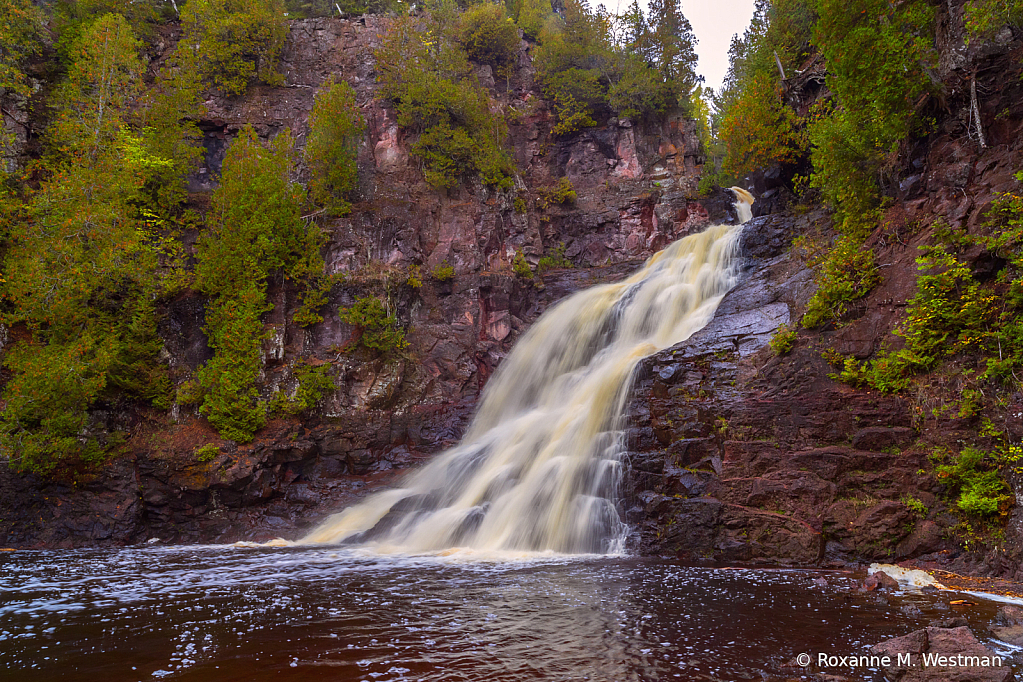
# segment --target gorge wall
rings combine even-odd
[[[266,397],[296,388],[291,366],[300,358],[314,365],[331,364],[336,389],[301,419],[277,419],[245,446],[222,440],[194,409],[176,404],[169,414],[113,410],[98,417],[130,434],[125,454],[103,472],[75,482],[49,482],[0,467],[1,541],[8,546],[65,545],[134,542],[156,537],[166,541],[226,541],[294,534],[360,493],[458,440],[485,382],[516,338],[547,306],[579,288],[625,276],[646,257],[713,220],[735,221],[729,193],[698,202],[695,186],[702,159],[696,124],[677,115],[656,126],[614,120],[563,139],[552,136],[553,117],[535,82],[528,43],[521,41],[517,67],[509,78],[494,79],[488,66],[478,67],[479,80],[489,88],[493,107],[509,113],[509,144],[520,172],[513,192],[494,192],[478,184],[440,193],[426,184],[391,108],[379,97],[373,56],[392,20],[371,14],[354,21],[324,18],[293,21],[281,65],[283,86],[252,85],[243,96],[208,98],[201,122],[205,161],[190,180],[191,202],[202,209],[216,183],[228,144],[243,126],[251,123],[265,140],[289,128],[302,146],[315,93],[330,74],[350,82],[368,125],[359,152],[359,196],[350,214],[324,225],[326,272],[346,275],[330,292],[324,322],[303,329],[291,321],[298,293],[282,282],[271,283],[272,310],[266,317],[261,390]],[[382,358],[370,352],[344,350],[355,330],[338,319],[337,308],[388,286],[411,347],[402,358]],[[203,331],[206,299],[187,290],[164,305],[159,332],[165,343],[162,355],[181,384],[212,356]],[[556,269],[530,280],[514,275],[511,260],[520,250],[531,264],[560,246],[575,268]],[[578,195],[573,203],[541,208],[534,197],[566,176]],[[173,25],[163,27],[149,70],[158,70],[180,36]],[[421,267],[423,284],[418,289],[392,277],[412,264]],[[430,270],[443,263],[454,267],[454,278],[443,282],[429,277]],[[221,447],[212,461],[199,462],[193,451],[206,443]],[[19,139],[28,144],[44,123],[25,116],[28,133]],[[183,237],[194,255],[197,233]],[[526,198],[525,210],[514,205],[515,197]]]
[[[520,172],[512,194],[464,185],[443,196],[425,184],[392,110],[378,97],[372,55],[390,20],[368,15],[358,20],[312,19],[292,22],[280,87],[254,86],[242,97],[209,99],[202,125],[206,158],[190,185],[198,205],[214,186],[228,142],[248,122],[266,139],[289,127],[302,145],[316,88],[332,73],[352,83],[368,125],[359,153],[360,195],[350,215],[327,224],[326,271],[348,275],[331,290],[324,321],[304,330],[291,321],[297,293],[280,281],[272,286],[261,390],[294,390],[293,361],[331,364],[336,389],[304,417],[274,420],[247,446],[223,441],[193,409],[177,405],[170,416],[136,412],[105,416],[131,434],[126,452],[101,474],[75,483],[47,482],[0,468],[0,542],[12,547],[89,545],[102,543],[226,541],[297,536],[318,520],[459,439],[489,376],[518,336],[550,305],[581,287],[622,278],[655,250],[709,223],[735,221],[727,192],[700,198],[695,188],[703,160],[695,124],[677,116],[655,126],[616,119],[565,138],[553,137],[551,112],[535,83],[529,45],[523,40],[513,75],[495,79],[486,66],[477,75],[509,117],[509,142]],[[916,288],[918,249],[948,225],[976,233],[998,193],[1019,191],[1012,174],[1023,167],[1023,87],[1019,78],[1023,46],[1012,34],[967,46],[961,24],[943,22],[940,36],[942,92],[933,128],[901,153],[883,220],[866,242],[876,252],[883,282],[852,307],[842,324],[798,331],[792,352],[779,356],[767,345],[780,324],[796,329],[817,284],[792,243],[797,236],[831,237],[835,228],[811,192],[798,203],[777,167],[751,178],[757,216],[743,233],[744,280],[725,298],[711,324],[685,343],[642,361],[626,414],[631,475],[623,499],[635,551],[701,560],[804,564],[908,559],[956,570],[1023,578],[1023,513],[1017,505],[1000,520],[1001,536],[966,536],[930,453],[977,440],[982,418],[991,419],[1014,443],[1023,439],[1023,398],[1012,392],[992,414],[958,417],[951,392],[978,360],[967,356],[928,377],[913,394],[886,394],[836,381],[827,349],[862,360],[901,341],[893,335]],[[343,349],[354,333],[333,311],[388,285],[400,319],[410,330],[408,356],[391,360]],[[205,299],[190,290],[166,304],[162,329],[167,361],[182,382],[211,356],[203,331]],[[805,115],[811,102],[828,97],[819,57],[785,83],[788,103]],[[574,267],[551,270],[533,281],[514,275],[511,261],[518,250],[532,263],[561,245]],[[447,262],[456,276],[443,282],[424,277],[420,288],[389,282],[388,275],[415,264],[425,272]],[[575,203],[542,209],[533,198],[566,176],[578,194]],[[964,255],[977,275],[991,278],[1002,265],[982,248]],[[970,81],[976,79],[986,143],[982,148],[970,126]],[[209,462],[196,461],[195,447],[215,443],[222,452]],[[171,28],[164,36],[163,54],[178,39]],[[513,203],[518,194],[529,198],[524,214]],[[1010,472],[1014,493],[1023,482]]]

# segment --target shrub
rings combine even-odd
[[[920,517],[926,517],[929,511],[928,507],[923,502],[917,498],[906,494],[900,501],[916,515]]]
[[[958,509],[969,516],[988,517],[1008,509],[1014,500],[1008,485],[997,470],[997,464],[982,451],[975,448],[965,448],[958,456],[952,464],[938,466],[936,470],[937,478],[947,484]]]
[[[548,270],[558,268],[573,268],[572,262],[565,257],[565,246],[562,242],[556,249],[551,250],[538,260],[536,271],[539,275]]]
[[[784,324],[779,326],[775,333],[770,340],[769,344],[774,353],[779,356],[788,354],[792,349],[798,335],[797,330],[791,328]]]
[[[513,205],[514,211],[519,214],[525,214],[527,211],[527,205],[525,200],[522,196],[517,196],[514,200]]]
[[[399,326],[396,317],[389,315],[380,299],[371,296],[358,298],[353,306],[339,309],[339,316],[342,321],[356,327],[359,333],[358,343],[365,347],[384,353],[403,351],[409,347],[405,337],[405,333]]]
[[[203,463],[212,461],[221,454],[221,450],[219,446],[212,444],[206,444],[195,449],[194,454],[198,462],[203,462]]]
[[[489,95],[476,80],[464,51],[450,40],[436,21],[427,21],[424,26],[415,18],[404,17],[397,20],[376,55],[382,95],[394,102],[399,125],[420,134],[411,149],[413,155],[422,160],[425,180],[438,189],[454,188],[463,176],[477,175],[484,184],[504,189],[510,188],[515,170],[510,157],[502,146],[507,131],[503,121],[491,112]],[[423,34],[433,35],[434,41],[423,41]]]
[[[809,128],[814,168],[813,186],[821,189],[826,199],[845,215],[856,215],[876,202],[878,179],[889,155],[895,153],[899,144],[919,127],[915,106],[921,98],[939,86],[929,75],[936,61],[936,54],[932,46],[934,8],[922,0],[914,0],[894,5],[884,0],[822,0],[817,5],[818,17],[813,36],[828,64],[827,84],[842,105],[829,114],[828,109],[819,109]]]
[[[534,276],[533,271],[521,250],[517,250],[512,265],[514,274],[522,279],[532,280]]]
[[[747,85],[738,101],[726,111],[721,124],[720,135],[727,147],[722,170],[736,177],[745,176],[757,169],[794,160],[802,150],[802,142],[796,132],[796,113],[784,104],[771,76],[757,75]]]
[[[282,392],[278,392],[271,402],[269,410],[270,414],[280,414],[297,415],[316,406],[326,393],[336,390],[334,379],[330,374],[330,364],[315,365],[300,361],[293,366],[292,371],[298,382],[294,395],[289,397]]]
[[[283,84],[283,77],[277,70],[277,64],[289,32],[283,0],[189,0],[181,9],[181,19],[184,32],[183,42],[200,58],[203,73],[219,91],[231,95],[241,94],[255,77],[270,85]]]
[[[336,277],[321,276],[312,278],[302,293],[300,308],[293,314],[293,321],[301,327],[307,327],[322,322],[323,318],[319,312],[328,300],[331,289]]]
[[[304,279],[323,271],[319,254],[320,234],[301,219],[300,208],[305,195],[291,180],[293,141],[288,130],[278,136],[268,148],[264,147],[252,127],[246,125],[227,152],[220,183],[213,197],[213,207],[209,215],[210,233],[200,242],[196,287],[213,298],[208,307],[205,330],[215,356],[197,372],[197,381],[204,392],[200,409],[223,437],[247,443],[266,420],[266,404],[260,397],[255,383],[262,367],[261,341],[264,336],[261,315],[272,307],[266,303],[266,279],[275,271],[290,279]]]
[[[446,260],[444,262],[435,266],[431,272],[433,279],[439,282],[451,281],[455,276],[455,269]]]
[[[545,210],[555,205],[574,203],[577,199],[577,195],[570,180],[566,177],[561,177],[556,185],[537,189],[537,197],[539,206]]]
[[[325,206],[332,215],[339,216],[348,213],[350,205],[347,199],[357,186],[357,162],[358,148],[365,130],[365,122],[356,102],[355,92],[347,82],[336,83],[331,76],[323,85],[317,95],[309,117],[310,130],[305,149],[305,158],[310,170],[310,195],[313,200]]]
[[[827,253],[822,262],[812,263],[818,267],[815,274],[817,289],[809,302],[802,323],[805,328],[812,329],[830,322],[838,322],[846,313],[850,303],[865,296],[881,281],[874,259],[873,251],[862,246],[862,241],[850,236],[840,236],[831,251]]]
[[[457,30],[457,39],[471,60],[492,66],[496,75],[509,76],[517,59],[520,38],[514,22],[508,17],[503,6],[498,4],[483,3],[471,7],[464,12],[459,19]]]

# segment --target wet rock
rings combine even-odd
[[[877,571],[866,578],[862,584],[862,589],[866,591],[883,590],[899,590],[899,585],[898,581],[882,571]]]
[[[913,429],[905,427],[870,427],[859,430],[853,435],[852,442],[853,447],[861,450],[878,452],[890,448],[905,445],[912,442],[917,435]]]
[[[888,656],[893,664],[885,669],[889,678],[898,682],[1006,682],[1016,679],[1007,660],[999,658],[996,653],[983,645],[967,627],[942,628],[928,627],[874,646],[869,650],[872,656]],[[898,665],[900,653],[904,658],[909,653],[910,665]]]
[[[1023,607],[1012,605],[1007,605],[1000,608],[995,624],[991,628],[991,633],[997,638],[1003,641],[1016,646],[1023,646]]]

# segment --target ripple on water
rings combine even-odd
[[[819,588],[811,582],[822,573],[689,567],[662,561],[548,556],[519,557],[517,561],[481,561],[469,556],[383,556],[328,548],[244,549],[217,547],[146,548],[137,549],[15,552],[0,557],[0,670],[18,671],[20,680],[138,680],[170,676],[176,680],[317,680],[539,680],[772,679],[773,674],[796,680],[801,670],[781,667],[802,651],[852,654],[890,636],[903,634],[945,614],[941,597],[911,595],[891,599],[891,606],[849,591],[843,574],[826,574],[833,587]],[[904,600],[922,609],[914,619],[898,610]],[[994,605],[978,607],[977,617],[993,612]]]

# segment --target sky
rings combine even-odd
[[[696,50],[699,57],[697,72],[706,78],[704,85],[719,90],[728,68],[728,51],[732,35],[737,33],[742,34],[751,20],[753,13],[754,0],[682,0],[682,12],[689,19],[698,40]],[[618,0],[618,6],[623,10],[631,4],[631,0]],[[606,3],[610,10],[615,7],[615,0]],[[646,0],[640,0],[640,5],[646,8]]]
[[[719,90],[728,68],[728,50],[733,34],[744,32],[753,15],[754,0],[682,0],[682,12],[689,20],[698,41],[696,48],[699,59],[697,72],[706,78],[704,85]]]

